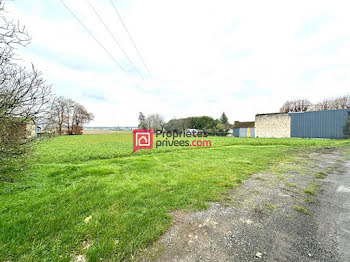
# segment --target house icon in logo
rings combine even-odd
[[[140,149],[152,149],[153,147],[153,130],[149,129],[136,129],[134,130],[133,131],[133,152],[135,152]]]
[[[138,144],[141,145],[148,145],[148,143],[149,139],[145,136],[141,136],[138,141]]]
[[[137,133],[136,136],[137,144],[135,145],[140,146],[149,146],[150,144],[150,133]]]

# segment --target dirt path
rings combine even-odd
[[[209,210],[191,213],[174,212],[174,226],[157,242],[140,254],[136,260],[143,261],[314,261],[350,261],[350,149],[341,150],[324,149],[319,152],[301,155],[297,159],[297,163],[282,164],[274,169],[271,174],[257,174],[252,176],[239,187],[228,193],[228,204],[212,203]]]

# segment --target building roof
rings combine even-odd
[[[283,114],[287,114],[289,113],[281,112],[276,112],[272,113],[268,113],[256,114],[256,116],[269,115],[276,115]]]
[[[233,127],[234,128],[250,128],[255,127],[255,122],[253,121],[249,122],[245,122],[235,121]]]

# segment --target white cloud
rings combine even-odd
[[[26,60],[34,62],[43,72],[48,82],[53,82],[56,93],[78,100],[97,116],[92,125],[114,126],[119,125],[136,125],[138,112],[163,114],[167,119],[192,115],[210,115],[217,118],[224,110],[231,120],[253,120],[256,113],[276,111],[286,99],[306,97],[315,102],[327,96],[341,95],[348,92],[350,84],[349,72],[350,68],[350,33],[347,1],[256,1],[210,1],[120,0],[116,2],[124,19],[151,71],[153,76],[143,81],[134,73],[126,74],[118,68],[58,1],[29,0],[26,6],[18,0],[7,4],[11,14],[27,26],[33,38],[32,46],[20,51]],[[69,1],[65,0],[107,48],[128,70],[132,70],[127,61],[84,0]],[[103,18],[142,73],[146,73],[121,24],[118,20],[108,0],[101,1],[89,0],[103,16]]]

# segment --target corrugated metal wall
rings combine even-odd
[[[236,137],[255,137],[255,128],[233,128],[233,136]]]
[[[239,137],[239,129],[241,128],[233,128],[233,136],[235,137]]]
[[[251,136],[249,136],[255,138],[255,128],[250,128],[251,132]]]
[[[239,137],[247,137],[247,128],[239,128]]]
[[[301,113],[288,113],[291,118],[291,137],[308,138],[343,138],[343,128],[346,122],[347,117],[350,113],[350,109],[342,109],[338,110],[318,111],[305,112]]]

